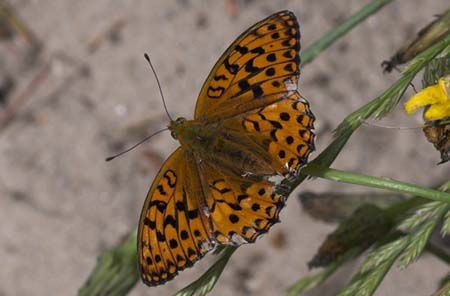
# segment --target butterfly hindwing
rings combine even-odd
[[[262,179],[257,182],[253,180],[240,176],[235,176],[225,173],[210,163],[202,163],[200,167],[200,171],[207,186],[206,197],[214,238],[219,244],[226,244],[237,245],[254,242],[258,236],[268,231],[271,226],[278,222],[278,216],[281,209],[284,205],[284,197],[276,193],[276,187],[273,183]]]
[[[163,283],[171,279],[181,270],[190,266],[206,254],[213,245],[209,238],[210,232],[209,223],[202,211],[197,196],[203,194],[198,176],[192,172],[192,156],[179,147],[165,162],[151,186],[142,211],[138,231],[138,253],[141,276],[145,283],[151,286]]]
[[[198,99],[195,112],[195,119],[204,119],[209,122],[220,120],[237,114],[269,104],[285,96],[287,92],[296,90],[298,77],[300,72],[300,34],[299,25],[294,14],[288,11],[282,11],[272,15],[251,27],[235,40],[220,58],[209,75],[203,86]]]
[[[224,121],[224,129],[228,131],[233,131],[236,133],[240,133],[253,140],[254,143],[261,147],[269,154],[272,161],[272,167],[279,173],[284,175],[295,173],[298,168],[306,164],[309,155],[314,149],[314,140],[315,136],[313,131],[314,116],[310,110],[308,102],[302,98],[296,90],[288,97],[263,107],[233,117]]]

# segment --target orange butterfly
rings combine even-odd
[[[138,233],[138,256],[142,280],[149,286],[162,284],[176,276],[178,272],[192,265],[217,245],[237,245],[254,242],[257,237],[268,231],[271,226],[279,221],[278,217],[287,197],[277,192],[277,187],[283,178],[294,175],[300,167],[306,164],[310,152],[314,150],[313,116],[307,103],[297,91],[297,83],[300,71],[300,34],[298,22],[294,14],[288,11],[281,11],[270,16],[251,27],[235,40],[220,58],[209,75],[200,92],[193,121],[179,118],[168,125],[172,135],[181,145],[166,161],[158,173],[149,191],[140,217]]]

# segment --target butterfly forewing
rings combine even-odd
[[[300,35],[299,26],[294,13],[287,11],[282,11],[267,18],[256,24],[243,33],[224,53],[214,67],[203,86],[198,99],[195,112],[195,119],[203,119],[209,122],[216,121],[266,105],[283,98],[287,92],[296,90],[299,71],[300,59],[299,55],[300,43]]]
[[[166,282],[175,276],[178,271],[190,266],[208,252],[213,245],[209,237],[210,230],[208,222],[200,208],[201,208],[199,196],[203,194],[199,178],[192,163],[193,159],[189,153],[178,148],[165,162],[155,179],[148,193],[141,215],[138,231],[138,253],[141,276],[145,283],[152,286]]]

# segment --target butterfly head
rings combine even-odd
[[[168,127],[171,132],[171,136],[175,139],[178,140],[180,134],[184,132],[183,131],[185,128],[185,124],[187,120],[183,117],[180,117],[175,120],[176,121],[171,121]]]

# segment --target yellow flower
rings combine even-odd
[[[428,87],[419,92],[415,95],[411,97],[405,105],[405,110],[408,115],[415,113],[420,108],[428,106],[428,107],[424,113],[424,118],[426,121],[439,120],[450,116],[450,75],[440,79],[437,84]]]

